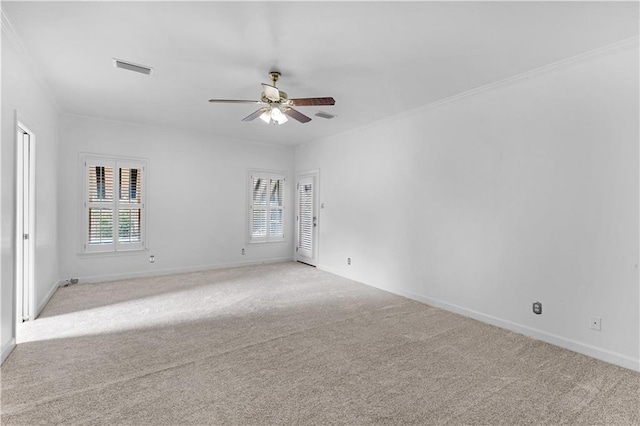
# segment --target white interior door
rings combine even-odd
[[[18,124],[17,131],[17,187],[16,220],[17,224],[16,231],[16,274],[17,318],[19,322],[33,320],[35,315],[34,276],[34,253],[35,249],[34,242],[34,210],[35,192],[34,188],[35,178],[34,162],[35,158],[35,137],[23,126]]]
[[[300,176],[297,183],[297,193],[296,230],[297,237],[296,252],[296,260],[316,267],[317,261],[318,233],[317,190],[318,173],[313,173]]]

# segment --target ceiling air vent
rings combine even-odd
[[[120,60],[114,58],[113,63],[115,67],[144,74],[146,75],[150,75],[152,71],[152,68],[141,65],[128,62]]]
[[[331,119],[337,116],[335,115],[320,111],[315,114],[315,116],[322,118],[329,119]]]

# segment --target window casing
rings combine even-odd
[[[250,243],[284,241],[285,237],[285,208],[284,204],[285,188],[285,178],[282,174],[267,172],[251,171],[249,178],[249,239]]]
[[[82,252],[87,253],[121,252],[145,249],[146,219],[145,203],[146,187],[146,162],[139,160],[120,159],[88,156],[83,156],[82,161],[84,174],[83,199],[83,231]]]

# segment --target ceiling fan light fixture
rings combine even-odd
[[[275,123],[273,124],[278,124],[278,125],[286,123],[288,120],[286,115],[281,111],[279,107],[272,107],[271,112],[271,120]]]
[[[264,121],[265,123],[269,124],[271,120],[271,112],[268,110],[266,110],[260,115],[260,119]]]

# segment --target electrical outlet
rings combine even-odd
[[[592,315],[590,322],[590,328],[596,331],[601,331],[601,321],[602,321],[600,317],[593,317]]]
[[[350,265],[351,265],[351,258],[347,258],[347,264]]]
[[[246,254],[245,249],[246,248],[242,248],[241,250],[241,254],[244,255]]]
[[[542,303],[540,302],[534,302],[533,305],[533,313],[538,315],[542,314]]]
[[[154,255],[150,255],[149,259],[149,263],[155,263],[155,257]]]

